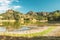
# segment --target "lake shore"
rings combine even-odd
[[[17,37],[22,37],[20,36],[25,37],[30,37],[39,36],[43,36],[44,34],[48,34],[47,33],[52,31],[52,29],[56,28],[54,27],[44,27],[36,29],[26,31],[20,32],[0,32],[0,35],[4,36],[8,36]]]

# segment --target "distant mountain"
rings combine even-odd
[[[25,14],[21,13],[17,11],[15,11],[11,9],[12,10],[8,10],[4,13],[0,14],[0,16],[1,16],[5,17],[1,19],[4,20],[4,19],[8,20],[12,20],[10,19],[15,20],[19,20],[21,18],[26,18],[24,19],[29,18],[34,18],[38,20],[43,20],[56,21],[60,21],[60,10],[58,10],[51,12],[36,12],[30,11]]]
[[[36,12],[31,11],[27,12],[27,15],[34,15],[37,16],[35,15],[45,16],[49,14],[48,12]]]
[[[3,19],[12,20],[10,19],[14,20],[12,19],[17,20],[21,17],[19,16],[23,14],[22,13],[12,10],[8,10],[4,13],[0,14],[0,15],[4,17]]]
[[[36,19],[41,20],[41,19],[45,19],[45,15],[46,16],[50,13],[46,12],[37,12],[29,11],[29,13],[28,11],[26,15],[28,15],[32,16]]]
[[[28,14],[26,15],[35,16],[38,14],[36,12],[30,11],[26,13]]]

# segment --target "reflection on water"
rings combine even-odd
[[[22,25],[18,22],[3,22],[3,26],[5,26],[7,28],[16,28],[16,29],[22,26],[19,25]]]
[[[15,32],[17,32],[29,30],[31,29],[28,27],[22,27],[20,28],[13,31]]]
[[[27,27],[23,27],[13,30],[12,31],[14,31],[14,32],[26,31],[26,30],[30,30],[30,28]],[[0,32],[4,32],[9,30],[6,29],[6,27],[0,27]],[[10,30],[11,31],[11,30]]]
[[[0,27],[0,32],[5,32],[6,30],[6,28],[4,27]]]
[[[3,31],[23,31],[31,29],[30,28],[23,26],[21,26],[21,23],[17,22],[4,22],[1,24],[3,24],[1,28],[0,26],[0,32]]]
[[[18,21],[14,22],[5,22],[1,23],[4,25],[0,25],[3,27],[0,27],[0,31],[23,31],[32,29],[36,29],[37,27],[34,26],[38,24],[39,25],[41,24],[42,25],[44,23],[38,23],[34,24],[28,23],[24,23],[23,25]],[[31,27],[24,26],[22,26],[27,24],[28,24],[30,25],[27,25]],[[46,24],[45,22],[44,26]],[[37,26],[39,27],[41,26]]]

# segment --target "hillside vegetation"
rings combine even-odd
[[[0,16],[3,16],[2,20],[20,20],[18,19],[23,18],[27,20],[29,19],[27,18],[31,18],[32,19],[33,18],[37,20],[47,20],[51,22],[52,21],[60,21],[60,11],[58,10],[51,12],[36,12],[30,11],[25,14],[23,13],[21,13],[17,11],[12,10],[8,10],[4,13],[0,14]]]

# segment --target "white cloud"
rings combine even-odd
[[[0,14],[2,11],[6,11],[6,10],[14,8],[15,9],[21,8],[21,6],[10,6],[10,5],[13,1],[20,2],[17,0],[0,0]]]
[[[9,9],[9,3],[10,5],[12,1],[10,0],[0,0],[0,12],[5,11]]]
[[[15,9],[21,8],[21,6],[13,6],[14,10]]]
[[[13,1],[11,0],[0,0],[1,7],[3,5],[8,5]]]

